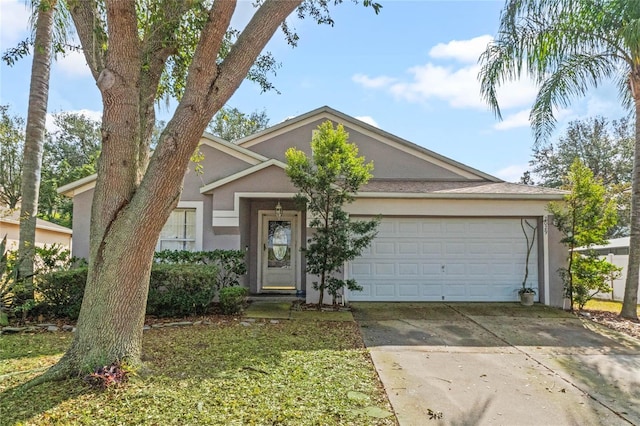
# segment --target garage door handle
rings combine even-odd
[[[444,272],[445,272],[445,265],[441,265],[441,271]]]

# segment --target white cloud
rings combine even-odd
[[[513,114],[508,115],[501,121],[497,123],[492,127],[497,130],[507,130],[515,128],[524,127],[530,126],[529,115],[530,117],[530,110],[526,109]]]
[[[91,72],[86,62],[83,51],[71,51],[63,56],[58,56],[54,66],[68,76],[73,77],[80,77],[91,76]]]
[[[506,116],[501,122],[496,123],[493,127],[494,129],[499,131],[522,127],[530,127],[530,122],[529,117],[531,112],[529,108]],[[569,109],[554,110],[554,116],[557,122],[560,122],[567,118],[572,116],[572,111]]]
[[[436,45],[429,51],[429,55],[433,58],[440,59],[444,58],[445,59],[449,58],[466,63],[477,63],[479,57],[485,50],[489,42],[493,41],[493,37],[489,35],[483,35],[467,40],[454,40],[447,43],[441,43]]]
[[[0,0],[0,42],[3,52],[7,48],[14,47],[18,41],[28,36],[30,29],[29,20],[31,13],[29,8],[26,2],[19,0]]]
[[[444,67],[428,63],[424,65],[412,67],[407,71],[413,76],[412,81],[393,84],[388,90],[397,98],[406,100],[410,102],[421,102],[436,98],[446,102],[453,108],[472,108],[481,109],[486,108],[479,95],[479,86],[476,78],[478,69],[476,66],[459,68]]]
[[[368,124],[378,128],[380,127],[376,121],[370,116],[356,116],[355,118]]]
[[[102,112],[84,109],[77,110],[59,111],[61,112],[79,114],[84,116],[90,119],[98,122],[102,122]],[[45,126],[46,130],[50,133],[54,133],[59,130],[59,127],[55,125],[54,120],[54,115],[58,113],[48,113],[46,116],[46,121]]]
[[[372,78],[367,76],[363,74],[357,74],[352,77],[353,81],[361,85],[366,88],[383,88],[388,86],[397,80],[394,78],[383,76]]]
[[[435,100],[446,102],[451,108],[487,110],[488,106],[480,97],[480,85],[478,77],[481,65],[475,64],[450,65],[444,66],[432,61],[420,65],[416,65],[408,69],[409,78],[405,78],[383,75],[374,77],[363,74],[357,74],[352,77],[353,81],[368,89],[376,89],[386,91],[398,99],[414,103],[423,103]],[[531,105],[537,93],[537,87],[530,78],[524,77],[518,80],[506,83],[498,89],[497,94],[500,107],[504,111],[514,108],[522,108]],[[432,58],[454,58],[460,61],[466,62],[470,61],[471,57],[479,53],[490,39],[490,36],[481,36],[469,40],[455,41],[445,44],[439,44],[432,49],[430,54]]]
[[[495,176],[508,182],[519,182],[523,174],[528,168],[528,164],[515,164],[506,167],[499,170],[494,173]]]

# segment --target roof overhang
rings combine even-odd
[[[273,166],[278,167],[284,170],[287,165],[278,160],[274,159],[270,159],[254,166],[234,174],[218,180],[208,184],[200,188],[200,193],[204,194],[209,192],[217,188],[239,179],[248,176],[266,168]]]

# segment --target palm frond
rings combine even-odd
[[[541,87],[531,111],[530,119],[536,141],[546,139],[554,129],[556,122],[553,112],[556,107],[567,107],[573,98],[585,95],[590,88],[597,87],[601,80],[609,78],[615,73],[616,67],[608,53],[587,55],[580,54],[569,57],[550,74]]]
[[[506,82],[520,79],[525,75],[541,85],[531,116],[536,140],[547,137],[554,128],[555,122],[553,115],[554,107],[567,106],[572,98],[585,94],[587,89],[595,86],[602,80],[618,75],[618,71],[632,64],[626,40],[640,37],[640,30],[636,29],[633,37],[622,31],[636,12],[634,7],[626,7],[629,2],[640,3],[635,0],[508,0],[501,14],[500,30],[496,38],[480,57],[481,68],[478,76],[481,84],[481,96],[498,118],[502,118],[497,96],[498,88]]]

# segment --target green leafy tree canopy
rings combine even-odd
[[[373,162],[365,163],[365,158],[358,155],[357,145],[348,142],[348,134],[340,124],[335,129],[332,122],[326,121],[319,126],[311,141],[312,156],[310,157],[303,151],[293,147],[288,149],[286,153],[287,164],[286,173],[299,191],[296,197],[297,201],[304,206],[312,219],[310,225],[314,233],[307,247],[303,249],[307,262],[307,272],[319,276],[319,282],[314,282],[313,287],[320,292],[318,306],[322,306],[325,289],[332,295],[334,305],[339,291],[345,287],[351,290],[361,290],[354,280],[342,280],[336,277],[336,273],[341,273],[344,263],[357,257],[371,242],[377,233],[378,220],[351,220],[344,208],[345,204],[353,202],[355,192],[372,177]]]
[[[593,252],[589,257],[583,257],[575,248],[588,249],[593,246],[606,244],[609,229],[615,225],[617,220],[616,210],[614,200],[606,198],[606,192],[604,186],[580,160],[576,159],[572,165],[565,181],[564,188],[571,192],[565,196],[564,203],[549,203],[548,210],[553,216],[553,223],[563,235],[561,242],[568,248],[568,265],[566,269],[562,269],[561,273],[565,286],[565,293],[572,302],[577,302],[579,307],[583,306],[590,291],[606,291],[605,280],[613,271],[607,262],[601,262]]]
[[[211,133],[223,139],[232,142],[255,133],[268,127],[269,123],[269,118],[264,110],[260,112],[256,111],[249,114],[244,113],[236,108],[227,107],[223,107],[216,113],[206,129]]]
[[[25,123],[23,118],[16,116],[10,114],[8,105],[0,105],[0,207],[7,207],[10,209],[15,209],[21,199],[22,158],[24,145],[25,131],[24,127]]]

